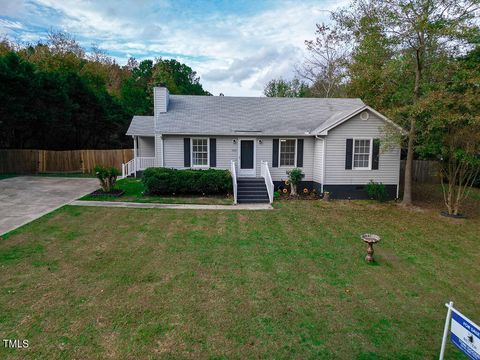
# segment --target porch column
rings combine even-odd
[[[137,167],[137,163],[136,165],[137,159],[137,136],[133,136],[134,140],[134,177],[136,177]]]
[[[133,136],[134,144],[134,158],[138,157],[137,156],[137,136]]]

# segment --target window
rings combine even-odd
[[[192,138],[192,167],[208,167],[208,138]]]
[[[354,139],[353,160],[353,169],[370,169],[371,145],[372,141],[369,139]]]
[[[280,142],[280,152],[279,150],[280,156],[280,166],[295,166],[296,141],[296,139],[281,139]]]

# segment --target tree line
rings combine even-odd
[[[125,134],[133,115],[153,115],[152,87],[158,85],[166,85],[171,94],[212,95],[204,90],[196,73],[190,67],[175,60],[158,58],[138,61],[133,58],[129,59],[126,65],[122,66],[95,46],[87,53],[70,34],[62,32],[51,32],[45,41],[32,45],[21,46],[6,39],[0,40],[0,148],[30,148],[55,150],[92,149],[132,147],[132,141]]]
[[[406,154],[406,164],[403,205],[412,204],[412,165],[414,157],[439,160],[440,176],[445,188],[445,201],[450,213],[458,214],[460,201],[467,196],[469,187],[478,180],[480,169],[480,61],[479,0],[353,0],[349,5],[332,12],[329,25],[317,24],[314,39],[305,41],[308,56],[296,68],[296,80],[273,79],[264,89],[265,96],[359,97],[367,104],[385,114],[404,128],[408,134],[402,139]]]

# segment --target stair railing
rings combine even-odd
[[[273,201],[274,186],[270,172],[267,161],[261,161],[261,176],[264,178],[268,194],[269,200],[270,203],[274,202]]]
[[[237,204],[237,181],[236,170],[236,166],[235,161],[231,160],[231,173],[233,186],[234,204]]]

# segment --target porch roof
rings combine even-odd
[[[155,136],[154,127],[154,116],[134,116],[127,131],[126,135],[145,136]]]

